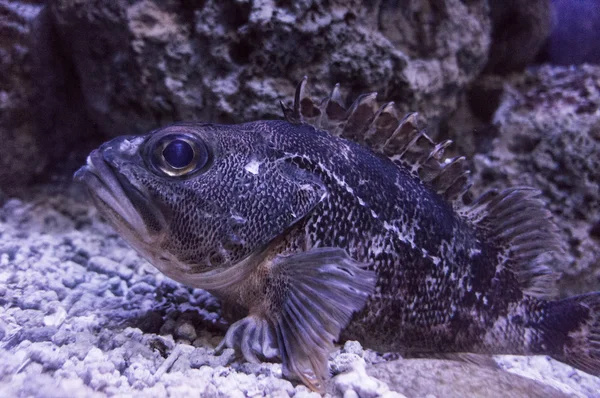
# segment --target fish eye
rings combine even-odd
[[[190,143],[181,139],[174,139],[166,145],[162,152],[162,156],[165,162],[170,166],[175,169],[179,169],[187,167],[194,159],[194,149]]]
[[[152,154],[151,154],[153,166],[160,172],[172,177],[183,177],[202,169],[209,163],[210,158],[208,149],[205,143],[197,137],[188,136],[183,134],[171,134],[160,138],[152,147]]]

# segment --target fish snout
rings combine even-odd
[[[117,167],[125,161],[133,161],[138,155],[140,146],[144,139],[138,136],[121,136],[103,144],[97,150],[93,151],[90,155],[92,158],[101,156],[103,161],[113,167]]]

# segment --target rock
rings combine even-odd
[[[75,65],[90,115],[105,135],[111,136],[144,132],[173,121],[190,120],[237,122],[267,117],[280,117],[279,99],[291,100],[295,86],[304,75],[309,75],[315,95],[327,95],[336,81],[350,92],[352,98],[364,92],[378,90],[382,100],[396,100],[403,111],[419,110],[430,122],[430,129],[435,130],[436,121],[455,109],[458,94],[479,72],[485,64],[490,40],[490,24],[487,2],[482,0],[413,1],[401,6],[391,2],[376,2],[367,7],[357,0],[329,2],[323,0],[280,3],[272,1],[200,2],[162,2],[150,0],[104,2],[97,0],[82,2],[59,0],[50,5],[61,39]]]
[[[199,348],[195,348],[193,352],[190,355],[190,364],[191,368],[196,369],[209,364],[209,357],[207,351],[203,346]]]
[[[492,73],[505,73],[522,69],[535,61],[536,57],[542,48],[551,32],[552,13],[551,0],[531,0],[524,2],[517,0],[490,0],[492,27],[492,44],[490,48],[488,61],[485,70]]]
[[[92,271],[106,274],[111,277],[118,276],[124,280],[128,280],[132,276],[133,272],[125,266],[118,263],[108,258],[99,256],[94,256],[89,259],[88,264],[88,268]]]
[[[211,357],[210,362],[210,366],[214,368],[217,367],[222,366],[226,366],[232,362],[236,356],[235,350],[229,348],[222,350],[224,351],[217,356],[215,356]]]
[[[23,185],[30,181],[43,170],[49,159],[48,153],[43,150],[43,141],[39,138],[37,120],[32,116],[33,106],[37,93],[37,88],[34,82],[36,60],[34,56],[35,41],[34,36],[36,20],[43,8],[42,4],[33,4],[26,2],[0,1],[0,30],[2,38],[0,45],[0,143],[0,185],[4,189],[11,189],[15,184]]]
[[[354,367],[357,362],[364,361],[360,356],[356,354],[343,352],[336,356],[332,362],[330,369],[332,374],[335,375],[346,372],[351,371]]]
[[[387,384],[391,391],[396,391],[409,397],[437,397],[452,398],[475,397],[500,397],[504,396],[528,398],[561,398],[570,396],[556,389],[523,377],[517,376],[507,372],[464,362],[444,360],[424,359],[404,359],[377,364],[367,369],[367,374]]]
[[[82,139],[91,137],[95,129],[88,121],[76,76],[71,64],[64,59],[54,30],[52,18],[43,0],[24,1],[0,0],[0,29],[2,40],[0,44],[0,143],[0,187],[7,192],[13,193],[51,168],[56,168],[70,162],[65,159],[75,144],[90,148],[95,144]]]
[[[152,386],[155,382],[154,373],[156,370],[157,365],[150,360],[139,355],[135,355],[130,358],[131,363],[125,370],[123,374],[128,380],[131,386],[137,389],[142,389],[148,386]]]
[[[186,340],[190,343],[196,339],[197,335],[194,325],[184,320],[177,321],[174,333],[176,338]]]
[[[400,394],[392,389],[392,392],[386,383],[380,379],[370,376],[365,369],[365,361],[355,354],[342,353],[335,358],[333,368],[345,372],[332,378],[327,386],[327,391],[333,395],[341,395],[344,397],[358,397],[373,398],[377,397],[394,398],[405,398],[404,395]]]
[[[67,359],[66,352],[62,351],[55,345],[49,342],[43,342],[39,343],[34,343],[28,347],[29,354],[31,359],[43,365],[44,370],[56,370],[61,368]]]
[[[523,185],[540,189],[559,229],[561,241],[565,243],[565,254],[551,263],[555,269],[563,274],[561,282],[561,295],[571,295],[600,289],[600,236],[598,226],[600,215],[600,67],[586,65],[575,68],[544,66],[514,78],[500,96],[500,103],[493,117],[493,126],[497,131],[488,151],[475,157],[474,191],[479,194],[491,188],[504,188]]]
[[[350,340],[345,342],[343,347],[342,352],[352,354],[354,354],[362,357],[364,353],[363,346],[359,343],[361,342],[353,341]]]

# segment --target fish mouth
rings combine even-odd
[[[74,173],[74,180],[83,183],[86,187],[95,205],[120,234],[133,234],[134,239],[140,242],[150,243],[151,230],[141,214],[157,214],[145,198],[142,192],[132,184],[116,169],[105,158],[102,149],[95,149],[87,158],[86,164]]]

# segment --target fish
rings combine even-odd
[[[434,142],[420,126],[417,113],[400,116],[393,103],[378,104],[375,93],[361,94],[351,106],[346,107],[338,84],[324,100],[312,99],[306,77],[298,86],[291,105],[282,102],[283,120],[264,120],[232,125],[183,121],[140,135],[119,136],[92,150],[85,165],[75,173],[75,179],[84,184],[94,205],[115,230],[136,250],[163,274],[187,286],[204,289],[222,301],[223,311],[232,321],[216,351],[234,347],[248,362],[281,361],[284,376],[299,380],[316,391],[323,391],[329,377],[327,358],[337,342],[354,339],[374,350],[432,357],[454,353],[535,355],[544,354],[595,375],[600,375],[600,291],[558,300],[553,262],[560,258],[561,245],[556,228],[538,190],[526,187],[491,190],[476,198],[471,192],[470,174],[465,157],[449,157],[445,153],[451,141]]]

